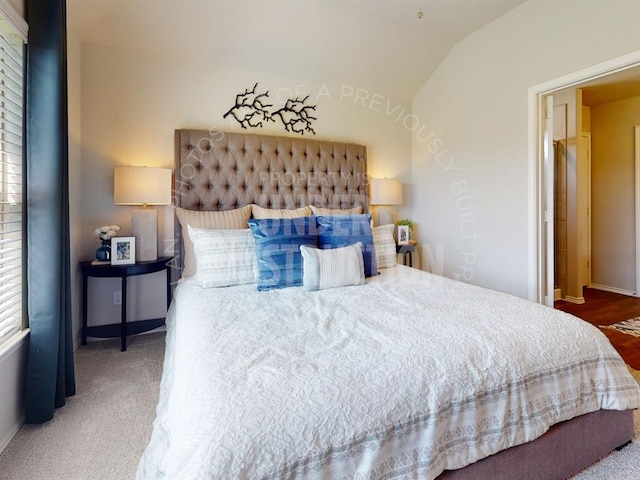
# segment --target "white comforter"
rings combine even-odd
[[[594,327],[567,314],[517,298],[397,265],[363,285],[306,293],[300,287],[256,293],[254,285],[204,290],[188,279],[178,286],[168,321],[167,348],[159,403],[151,441],[141,460],[137,479],[361,479],[434,478],[445,469],[459,468],[498,451],[536,438],[557,422],[600,409],[626,409],[640,407],[640,389],[605,336]]]

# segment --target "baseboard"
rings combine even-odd
[[[554,301],[557,301],[562,299],[561,289],[557,288],[555,289],[554,290]]]
[[[618,288],[616,287],[612,287],[603,285],[595,284],[591,284],[590,287],[596,289],[619,294],[623,295],[637,297],[636,292]]]
[[[19,421],[13,428],[12,430],[6,433],[4,437],[0,441],[0,452],[1,454],[9,444],[14,437],[22,427],[25,420],[23,416]]]
[[[586,302],[585,301],[584,297],[576,297],[570,296],[566,296],[562,299],[570,303],[577,304],[583,304]]]

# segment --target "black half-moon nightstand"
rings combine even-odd
[[[164,325],[165,318],[127,322],[127,277],[143,275],[162,271],[166,271],[167,281],[166,297],[168,310],[171,299],[171,266],[173,257],[160,257],[156,260],[136,263],[131,265],[94,264],[90,261],[80,262],[80,266],[83,278],[82,321],[82,345],[86,345],[88,336],[103,338],[121,337],[121,351],[126,351],[126,337],[132,335],[148,331]],[[121,319],[120,323],[87,327],[88,307],[88,277],[114,278],[120,276],[122,293]]]
[[[404,244],[398,245],[396,249],[397,253],[402,254],[403,265],[407,266],[412,267],[412,257],[415,250],[415,245],[411,244]]]

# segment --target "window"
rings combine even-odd
[[[23,321],[23,114],[24,104],[23,100],[24,44],[26,37],[26,24],[4,1],[0,1],[0,344],[6,341],[14,334],[22,329]]]

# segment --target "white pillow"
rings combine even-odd
[[[254,238],[250,230],[224,230],[195,228],[188,224],[188,233],[193,245],[193,249],[196,262],[196,268],[195,277],[200,286],[204,288],[221,287],[253,283],[257,283],[257,263]]]
[[[311,205],[310,204],[310,208],[314,215],[318,216],[321,215],[327,216],[328,215],[337,215],[358,214],[362,214],[362,206],[359,206],[347,209],[334,209],[318,207]]]
[[[313,291],[351,285],[360,285],[365,283],[364,264],[361,241],[345,247],[330,249],[321,249],[300,245],[303,261],[303,289],[309,291]]]
[[[378,226],[372,229],[374,246],[375,247],[377,266],[379,268],[387,268],[395,266],[397,263],[397,258],[396,245],[393,234],[396,225],[390,224],[386,225]]]
[[[176,208],[176,215],[181,225],[185,256],[182,277],[187,277],[195,274],[196,267],[192,243],[189,237],[187,229],[187,225],[198,228],[215,229],[248,229],[247,222],[251,215],[251,204],[247,206],[232,210],[222,211],[196,211]]]
[[[288,219],[311,216],[312,214],[311,208],[307,206],[295,209],[274,209],[264,208],[254,204],[252,204],[252,217],[258,219],[280,219],[284,218]]]

